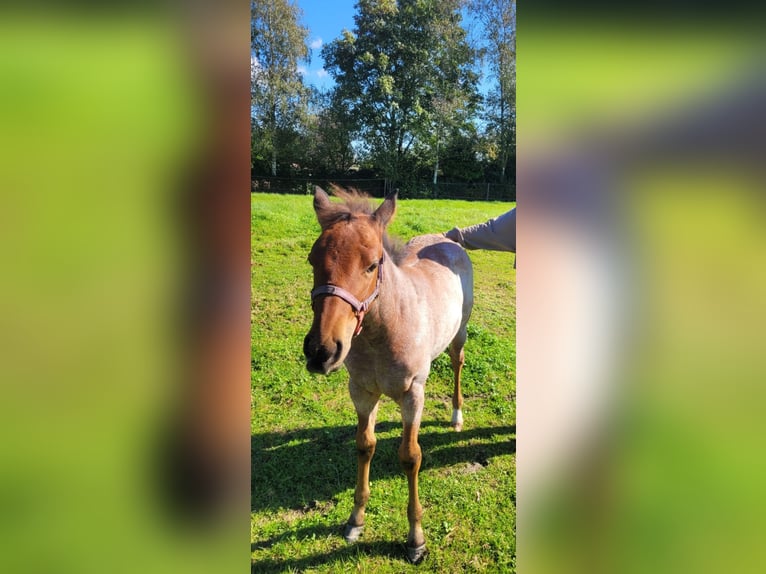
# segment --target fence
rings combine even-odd
[[[302,178],[259,177],[253,176],[251,180],[251,192],[258,192],[292,194],[304,194],[309,195],[314,193],[315,185],[328,191],[333,184],[346,188],[354,188],[373,197],[383,197],[388,191],[386,179],[336,179]]]
[[[373,197],[381,197],[394,190],[398,190],[400,198],[427,198],[497,201],[516,201],[515,184],[471,183],[452,183],[408,182],[398,185],[386,179],[349,179],[296,178],[262,177],[253,176],[251,180],[251,192],[257,192],[312,195],[316,185],[326,190],[334,184],[346,188],[354,188]]]

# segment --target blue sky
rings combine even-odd
[[[334,85],[332,80],[323,69],[323,61],[320,55],[321,47],[340,36],[344,28],[353,30],[354,24],[355,0],[298,0],[297,4],[303,11],[302,24],[309,29],[309,44],[312,50],[311,62],[302,66],[304,81],[308,84],[324,89]]]
[[[299,65],[299,69],[303,75],[305,83],[324,90],[333,86],[334,82],[323,68],[324,62],[321,57],[320,52],[322,47],[340,36],[344,29],[353,30],[356,0],[297,0],[297,4],[303,12],[301,24],[309,29],[308,41],[312,54],[310,63],[303,63]],[[485,74],[479,81],[479,89],[480,93],[486,93],[491,85]],[[471,19],[468,15],[464,15],[465,21],[470,23]]]

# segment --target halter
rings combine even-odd
[[[322,294],[336,296],[347,302],[354,309],[354,313],[357,320],[357,324],[353,336],[359,335],[362,330],[362,322],[369,307],[379,294],[379,289],[382,279],[382,273],[384,258],[383,254],[378,264],[378,271],[375,288],[371,295],[361,303],[352,293],[340,287],[329,284],[324,285],[314,288],[311,292],[312,303],[317,296]]]

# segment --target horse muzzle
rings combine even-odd
[[[342,341],[334,341],[329,345],[319,343],[310,333],[305,337],[303,349],[306,360],[306,367],[309,372],[313,373],[326,375],[339,369],[343,363],[344,355],[344,346]]]

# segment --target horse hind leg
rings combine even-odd
[[[374,455],[377,442],[374,433],[374,429],[379,400],[379,395],[375,396],[352,386],[350,386],[352,398],[357,412],[358,420],[356,435],[357,461],[358,465],[353,509],[345,526],[344,535],[346,542],[352,543],[358,540],[362,533],[364,528],[366,505],[370,497],[369,474],[372,459]]]
[[[461,380],[462,370],[464,363],[464,347],[467,336],[467,331],[464,324],[449,346],[449,354],[454,377],[454,387],[452,400],[453,410],[451,424],[455,431],[461,431],[463,427],[463,417],[462,410],[463,398],[461,388]]]

